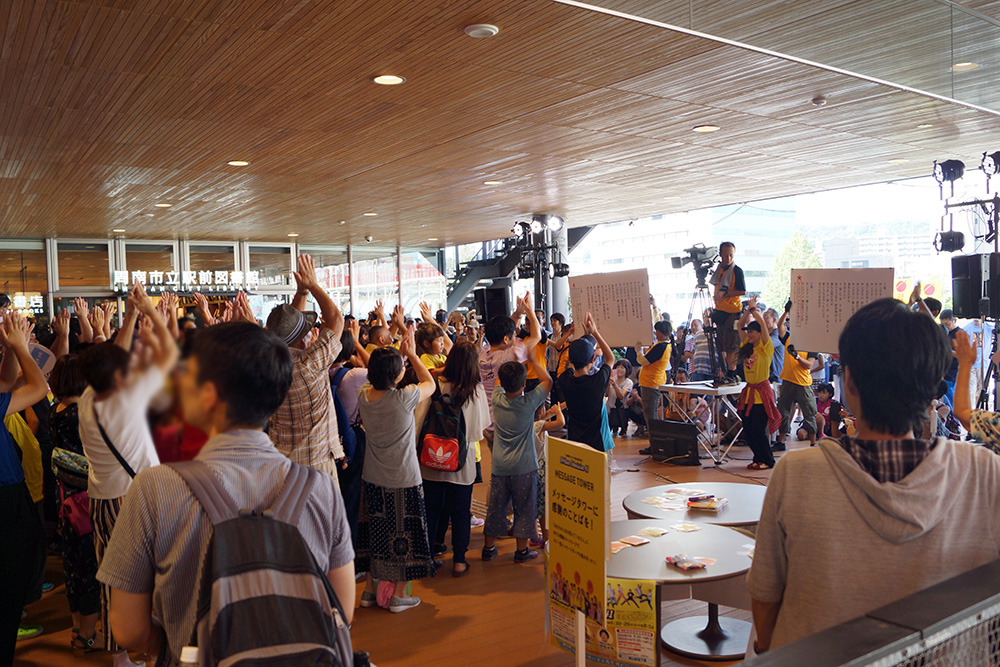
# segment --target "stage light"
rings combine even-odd
[[[935,239],[934,244],[935,249],[941,252],[954,252],[962,250],[964,246],[964,236],[962,232],[958,231],[943,231],[938,233]]]
[[[553,279],[557,277],[565,277],[569,275],[570,269],[568,265],[564,263],[549,263],[548,268],[548,274],[550,279]]]
[[[522,237],[524,231],[520,222],[515,223],[511,231],[513,236],[518,239]]]
[[[560,216],[552,214],[533,214],[533,222],[537,220],[539,223],[553,232],[559,232],[564,226],[564,219]]]
[[[531,264],[523,264],[515,268],[514,275],[514,280],[535,278],[535,267]]]
[[[1000,173],[1000,150],[989,154],[984,152],[980,168],[984,171],[988,178]]]
[[[936,181],[940,184],[947,182],[953,182],[962,178],[965,170],[965,165],[962,161],[953,159],[940,162],[935,161],[934,166],[933,175]]]
[[[532,233],[537,234],[541,233],[544,229],[544,225],[539,216],[533,216],[532,220],[530,224],[530,229]]]

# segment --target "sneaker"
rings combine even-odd
[[[475,516],[471,516],[471,528],[478,528],[482,527],[485,523],[485,519]]]
[[[786,451],[786,444],[779,442],[773,442],[771,446],[771,450],[775,452]]]
[[[529,548],[534,549],[541,549],[545,547],[546,541],[540,538],[532,539],[529,542]]]
[[[377,604],[377,599],[376,594],[365,589],[362,593],[360,603],[360,607],[366,608],[374,606]]]
[[[647,456],[651,455],[651,447],[646,447],[639,450],[638,449],[638,454],[642,455]]]
[[[494,559],[498,554],[498,549],[496,546],[490,547],[486,547],[484,546],[482,550],[481,557],[482,561],[490,561]]]
[[[514,556],[514,562],[519,563],[524,563],[537,557],[539,553],[535,550],[526,548],[524,549],[515,551]]]
[[[50,582],[44,582],[41,587],[42,594],[43,593],[47,593],[53,590],[54,588],[54,584]]]
[[[391,597],[389,611],[393,613],[399,613],[415,607],[419,605],[421,601],[420,598],[414,596],[408,597],[398,597],[394,595]]]
[[[24,624],[18,626],[17,635],[17,639],[18,641],[35,637],[41,635],[43,631],[42,625],[22,625]]]

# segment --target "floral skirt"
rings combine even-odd
[[[358,546],[355,563],[357,571],[369,571],[373,578],[382,581],[407,581],[435,576],[427,530],[423,485],[403,488],[386,488],[363,481],[358,525]]]

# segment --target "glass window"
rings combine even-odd
[[[258,286],[276,288],[294,286],[294,281],[291,275],[292,257],[292,245],[258,245],[248,244],[248,261],[247,272],[255,272],[259,281]],[[248,285],[252,284],[253,278],[245,277]]]
[[[12,307],[23,314],[44,323],[48,321],[47,300],[48,288],[46,254],[43,241],[13,241],[0,244],[0,292],[6,293],[12,300]]]
[[[333,299],[342,312],[346,314],[351,312],[350,296],[350,267],[348,261],[348,255],[346,246],[300,246],[300,253],[312,255],[318,279],[322,287]],[[311,310],[319,310],[311,296],[307,299]]]
[[[137,280],[148,287],[150,292],[165,288],[177,289],[178,284],[177,279],[174,246],[173,242],[137,242],[127,241],[123,243],[125,265],[122,270],[116,270],[114,277],[115,288],[128,287]]]
[[[230,244],[191,244],[187,247],[189,251],[189,265],[191,271],[226,271],[233,272],[236,268],[234,246]]]
[[[406,313],[419,318],[419,303],[426,301],[434,311],[447,308],[447,280],[438,268],[440,251],[432,249],[426,250],[403,251],[401,255],[400,278],[400,285],[403,306]]]
[[[377,300],[382,300],[385,305],[387,318],[393,306],[399,302],[397,252],[395,248],[378,249],[353,247],[354,262],[352,275],[355,287],[355,301],[352,314],[360,318],[366,318],[369,312],[374,309]]]
[[[108,288],[110,282],[109,269],[108,241],[90,241],[70,242],[58,241],[57,246],[58,284],[60,290],[79,287],[93,287]]]

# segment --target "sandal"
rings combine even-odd
[[[469,564],[466,562],[462,562],[460,563],[453,563],[453,577],[457,578],[461,578],[468,572],[469,568]],[[464,566],[464,569],[457,569],[460,565]]]
[[[85,652],[101,651],[103,647],[95,646],[97,637],[97,631],[95,630],[93,635],[88,640],[83,637],[74,629],[71,641],[71,649],[78,650]]]
[[[751,470],[765,470],[771,467],[764,463],[760,462],[755,462],[748,465],[747,468]]]

